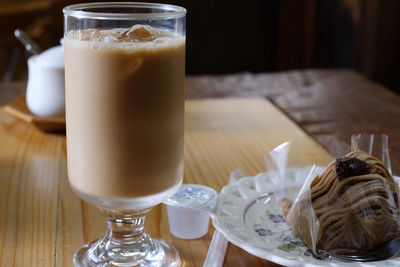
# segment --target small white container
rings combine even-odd
[[[195,239],[200,238],[206,234],[207,234],[209,226],[209,214],[215,210],[217,203],[217,195],[216,191],[209,187],[203,185],[189,184],[183,184],[176,194],[164,202],[167,206],[169,225],[171,234],[179,238],[186,239]]]
[[[26,96],[26,100],[28,108],[34,115],[43,117],[54,116],[61,116],[65,114],[65,89],[64,66],[64,51],[63,46],[57,46],[49,49],[38,55],[30,57],[28,60],[28,80]]]

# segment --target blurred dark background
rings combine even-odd
[[[240,1],[190,0],[183,1],[173,0],[165,0],[161,2],[184,6],[188,10],[187,21],[187,73],[191,75],[208,74],[221,74],[247,71],[254,72],[269,72],[310,68],[342,68],[353,69],[399,93],[400,93],[400,56],[400,0],[267,0]],[[23,48],[13,36],[14,28],[22,28],[45,49],[58,44],[62,36],[63,18],[61,9],[66,5],[86,1],[63,0],[0,0],[0,81],[4,82],[25,79],[27,75],[26,64],[26,55]]]

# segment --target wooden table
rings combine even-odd
[[[70,190],[67,179],[65,144],[65,136],[40,132],[33,126],[19,121],[0,110],[0,266],[72,266],[73,252],[82,245],[103,235],[105,228],[105,220],[102,214],[94,207],[79,200]],[[218,191],[228,182],[229,172],[240,167],[246,176],[265,171],[263,155],[278,144],[290,139],[294,141],[294,149],[303,155],[296,160],[303,163],[309,161],[319,164],[325,164],[330,160],[330,156],[322,146],[314,140],[323,140],[319,138],[312,139],[304,130],[310,130],[301,123],[299,127],[281,111],[291,115],[287,108],[280,110],[271,103],[292,103],[307,106],[303,100],[309,98],[299,95],[297,101],[285,101],[281,99],[297,99],[290,96],[295,94],[296,90],[289,90],[288,81],[295,73],[280,76],[280,81],[286,81],[288,87],[270,87],[276,92],[265,98],[237,98],[211,99],[188,100],[186,107],[185,142],[185,183],[196,183],[209,185]],[[152,209],[147,219],[146,226],[148,233],[155,237],[160,237],[174,244],[180,252],[182,259],[182,266],[202,266],[214,230],[211,226],[209,233],[203,238],[191,241],[175,238],[169,233],[166,209],[161,205]],[[188,97],[196,98],[191,90],[208,80],[210,90],[223,88],[224,83],[236,81],[236,88],[243,88],[256,93],[264,88],[255,86],[260,80],[272,82],[277,74],[260,76],[247,74],[241,74],[214,78],[206,77],[188,78]],[[383,101],[387,105],[379,108],[378,114],[385,114],[392,118],[391,124],[387,124],[388,119],[384,118],[378,122],[395,132],[399,130],[399,117],[391,117],[400,113],[399,106],[394,104],[400,103],[399,97],[382,88],[375,98],[362,97],[368,100],[364,109],[368,108],[369,101],[376,102]],[[233,245],[229,245],[224,266],[279,266],[253,256]],[[4,104],[23,89],[24,83],[0,86],[0,103]],[[330,105],[326,98],[336,99],[341,97],[334,91],[322,98],[324,105]],[[318,97],[309,111],[298,108],[300,112],[311,114],[313,110],[318,110]],[[355,112],[361,112],[356,110],[346,109],[343,113],[345,122]],[[350,131],[346,128],[327,128],[335,131],[327,133],[340,137],[341,130]],[[304,92],[301,85],[298,84],[299,92]],[[288,97],[284,98],[285,92],[291,92]],[[379,125],[374,121],[370,121],[371,125]],[[395,135],[393,144],[399,141]],[[275,79],[275,84],[279,85],[279,80]],[[363,123],[367,124],[368,120],[364,118]],[[320,96],[323,91],[320,84]],[[323,118],[325,113],[318,115]],[[295,121],[297,116],[291,116]],[[268,96],[264,94],[256,96]]]
[[[296,70],[285,72],[252,74],[248,73],[241,73],[233,75],[188,77],[187,97],[191,98],[217,97],[221,98],[232,97],[261,97],[269,99],[272,103],[286,114],[305,131],[333,154],[335,153],[333,143],[340,142],[349,143],[351,135],[355,133],[372,133],[389,135],[390,155],[394,164],[393,170],[400,175],[400,95],[399,95],[353,71],[341,69],[322,69],[318,70]]]
[[[103,215],[94,207],[79,200],[70,190],[67,179],[65,147],[65,137],[61,135],[44,134],[30,125],[21,122],[0,111],[1,158],[0,201],[0,261],[3,266],[21,266],[31,263],[35,266],[71,266],[73,254],[78,247],[101,236],[105,230],[105,221]],[[327,163],[330,158],[323,148],[315,142],[270,103],[263,99],[222,99],[220,100],[195,100],[187,102],[185,148],[185,183],[196,183],[209,185],[218,191],[227,184],[230,171],[240,167],[246,175],[252,175],[264,171],[263,155],[275,146],[287,140],[294,140],[297,151],[307,150],[307,157],[301,159],[323,164]],[[152,236],[160,237],[173,243],[179,250],[182,256],[183,266],[202,266],[213,232],[212,226],[208,235],[198,240],[190,241],[174,238],[169,232],[165,207],[159,206],[151,211],[146,224],[147,230]],[[234,266],[239,263],[243,266],[269,265],[268,263],[244,252],[232,245],[228,250],[225,266]]]

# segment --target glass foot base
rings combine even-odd
[[[178,266],[180,261],[179,254],[175,247],[163,240],[151,239],[149,246],[145,247],[114,246],[108,249],[104,245],[104,240],[99,240],[86,245],[85,245],[76,252],[74,258],[74,267],[98,267],[115,266],[132,267],[130,266],[171,267]]]

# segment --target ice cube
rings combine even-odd
[[[101,37],[101,41],[105,43],[115,43],[120,42],[119,36],[112,34],[103,34]]]
[[[158,43],[163,43],[169,40],[171,38],[167,37],[161,37],[154,39],[153,42]]]
[[[78,40],[88,41],[93,40],[95,40],[101,37],[101,34],[99,30],[95,29],[88,29],[86,30],[79,30],[77,33]]]
[[[124,37],[125,36],[131,40],[136,41],[140,41],[144,42],[147,41],[152,41],[154,38],[151,32],[143,25],[136,25],[131,28],[131,29],[124,33]]]

